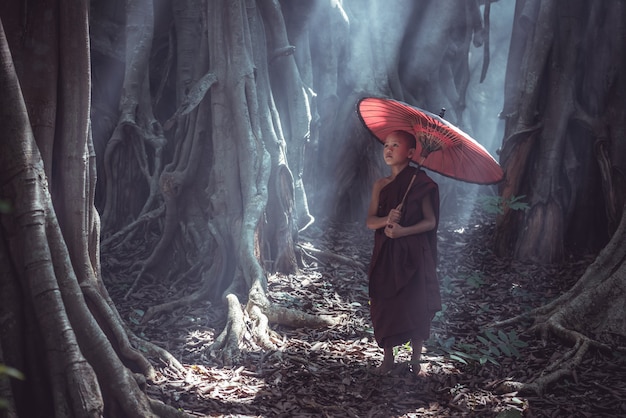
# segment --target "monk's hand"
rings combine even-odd
[[[388,223],[384,230],[385,235],[390,238],[398,238],[402,236],[402,230],[405,228],[396,222],[392,222],[394,223]]]
[[[401,211],[397,209],[391,209],[387,218],[387,225],[390,225],[394,223],[398,223],[400,221],[401,217]]]

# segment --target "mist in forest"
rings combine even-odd
[[[410,92],[415,100],[412,104],[436,114],[445,106],[446,110],[444,118],[466,132],[480,143],[498,160],[498,151],[503,141],[504,121],[500,116],[504,101],[504,84],[515,5],[515,0],[501,0],[491,3],[489,30],[489,64],[484,80],[480,82],[485,48],[470,45],[468,61],[470,78],[464,100],[465,106],[461,120],[457,120],[457,114],[450,104],[450,92],[443,91],[447,86],[434,87],[430,90],[416,89]],[[346,4],[346,10],[352,35],[351,55],[367,54],[369,49],[373,49],[376,59],[385,60],[388,67],[392,69],[394,59],[400,60],[402,68],[420,69],[401,76],[404,88],[411,90],[416,85],[434,86],[439,82],[430,78],[439,71],[439,57],[428,59],[433,54],[441,54],[441,45],[449,45],[446,54],[454,54],[458,43],[452,38],[462,36],[458,33],[447,34],[452,40],[448,42],[441,38],[442,34],[434,34],[429,31],[430,25],[423,25],[421,9],[414,15],[407,13],[403,14],[391,9],[382,9],[379,16],[365,16],[364,10],[355,10]],[[441,217],[453,217],[463,224],[468,222],[475,205],[480,205],[479,195],[497,195],[497,186],[480,186],[453,180],[428,170],[429,175],[439,184],[442,200]],[[372,73],[367,71],[348,71],[351,78],[346,84],[376,88],[380,87],[377,80],[368,80]],[[402,51],[389,51],[385,46],[397,45],[397,40],[410,31],[414,31],[413,42],[408,45],[404,42]],[[372,46],[370,32],[380,30],[384,35],[383,44]],[[372,164],[379,164],[383,174],[387,172],[378,149],[372,146],[374,154]],[[412,8],[409,1],[390,2],[389,6]],[[460,50],[458,56],[451,58],[457,64],[465,58],[465,50]],[[350,155],[340,157],[337,164],[343,164]],[[480,6],[479,19],[482,24],[484,6]],[[409,101],[406,97],[399,100]],[[461,10],[457,13],[466,13]]]
[[[484,81],[480,84],[480,76],[483,58],[482,49],[471,49],[469,63],[472,76],[467,95],[467,119],[471,127],[472,135],[497,159],[496,153],[502,142],[504,120],[500,118],[504,100],[504,83],[515,4],[514,0],[502,0],[491,4],[490,35],[490,64]]]
[[[504,128],[504,120],[500,116],[503,107],[505,74],[509,49],[515,4],[514,0],[505,0],[491,3],[490,26],[489,37],[490,49],[489,66],[484,80],[480,83],[480,79],[484,57],[484,48],[470,48],[469,64],[471,77],[467,92],[464,119],[466,124],[463,128],[492,154],[496,160],[500,160],[498,153],[503,140]],[[442,187],[442,204],[448,203],[448,207],[442,205],[442,215],[458,220],[461,225],[466,225],[470,222],[473,209],[478,205],[482,205],[479,195],[497,195],[497,186],[488,186],[470,185],[446,178],[435,173],[433,177]],[[456,201],[451,198],[445,201],[447,191],[457,197],[459,191],[466,194]]]
[[[469,62],[471,77],[466,98],[466,108],[464,118],[467,125],[464,129],[493,155],[495,159],[499,160],[498,152],[502,144],[504,132],[504,119],[500,118],[503,107],[505,75],[515,6],[515,0],[501,0],[491,4],[491,13],[489,38],[490,46],[490,54],[488,70],[484,79],[481,84],[480,79],[484,56],[482,48],[470,48]],[[453,205],[449,198],[450,208],[442,207],[442,216],[447,216],[458,219],[461,225],[465,225],[469,222],[472,211],[476,205],[481,205],[478,195],[497,195],[497,186],[490,186],[468,185],[433,173],[432,178],[442,186],[444,200],[447,190],[463,190],[466,194],[465,202],[474,202],[470,207],[464,206],[461,200],[458,205]]]

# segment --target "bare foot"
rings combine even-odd
[[[429,365],[418,362],[417,363],[411,362],[411,369],[413,374],[418,378],[424,378],[429,376],[428,367],[428,366]]]
[[[383,363],[374,370],[374,374],[379,375],[384,375],[389,373],[393,369],[394,365],[394,359],[393,348],[389,347],[384,347]]]
[[[423,341],[415,339],[416,340],[412,340],[412,344],[413,348],[411,360],[411,367],[412,371],[416,377],[421,378],[428,376],[427,365],[421,362],[421,357],[423,349]]]
[[[376,375],[380,376],[388,374],[393,368],[394,364],[393,362],[389,362],[383,361],[383,363],[379,366],[374,369],[373,373]]]

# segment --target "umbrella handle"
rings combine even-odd
[[[401,211],[404,203],[411,188],[416,178],[417,173],[417,169],[412,177],[412,178],[399,205],[395,208]],[[427,156],[422,156],[418,164],[420,167],[424,161],[426,157]]]
[[[415,173],[412,177],[412,178],[402,199],[398,206],[397,205],[396,209],[401,211],[408,194],[416,178],[417,173]]]

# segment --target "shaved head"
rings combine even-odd
[[[397,130],[393,132],[389,135],[395,135],[402,139],[404,141],[409,145],[409,148],[416,148],[416,139],[414,135],[406,131],[402,130]]]

